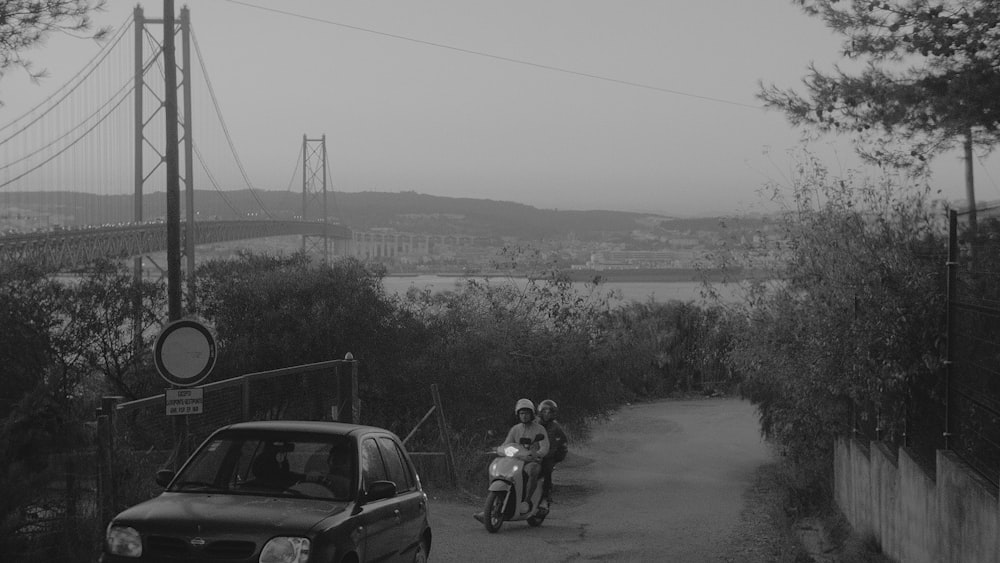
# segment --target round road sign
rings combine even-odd
[[[216,342],[210,330],[203,324],[194,320],[185,319],[172,322],[165,327],[157,337],[154,347],[154,360],[156,368],[162,378],[171,384],[182,387],[195,386],[202,382],[210,373],[215,365],[217,353]]]

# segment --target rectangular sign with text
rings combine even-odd
[[[169,416],[195,414],[201,414],[203,411],[203,389],[199,388],[191,389],[169,389],[165,390],[166,415]]]

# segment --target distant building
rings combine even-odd
[[[683,267],[687,257],[675,251],[651,251],[629,250],[602,250],[591,254],[591,258],[586,264],[586,268],[598,270],[621,269],[661,268],[674,268]]]
[[[460,253],[468,253],[470,249],[487,247],[490,243],[490,238],[464,234],[441,235],[399,232],[389,229],[374,229],[367,231],[354,231],[350,243],[350,254],[363,259],[393,259],[406,257],[410,258]]]
[[[670,238],[672,239],[667,239],[667,243],[671,246],[676,247],[682,247],[691,248],[699,246],[700,242],[698,239],[692,238]]]

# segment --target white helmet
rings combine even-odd
[[[534,417],[535,413],[535,409],[534,405],[532,401],[526,398],[523,398],[518,400],[515,406],[515,415],[518,415],[519,411],[525,409],[529,409]]]

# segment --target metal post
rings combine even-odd
[[[944,450],[951,449],[952,426],[951,422],[952,408],[952,385],[953,365],[955,352],[956,322],[955,308],[957,297],[957,273],[959,254],[958,244],[957,211],[949,210],[949,244],[947,266],[947,300],[946,333],[945,384]]]
[[[64,470],[66,487],[65,489],[66,511],[66,517],[71,523],[77,518],[77,509],[79,498],[79,493],[76,476],[77,471],[76,460],[71,456],[64,461]]]
[[[184,143],[186,212],[185,245],[185,252],[187,260],[187,310],[191,310],[195,303],[195,244],[196,236],[194,190],[192,90],[193,73],[191,71],[190,23],[190,12],[186,6],[181,9],[180,25],[183,50],[182,55],[183,88],[184,120]]]
[[[164,0],[163,35],[164,77],[165,81],[164,104],[165,115],[166,215],[167,240],[168,300],[168,315],[170,321],[179,320],[182,316],[181,290],[180,229],[180,201],[178,133],[177,70],[175,51],[175,35],[176,31],[173,0]]]
[[[358,362],[352,359],[354,358],[348,354],[351,367],[351,390],[352,424],[360,424],[361,420],[360,405],[358,389]]]
[[[250,391],[250,379],[244,376],[241,383],[241,394],[242,398],[241,405],[241,409],[242,421],[249,421],[251,412],[250,407],[251,398]]]
[[[347,353],[344,360],[338,360],[335,366],[336,392],[336,412],[332,413],[335,421],[358,424],[359,418],[359,410],[357,394],[357,364],[350,353]],[[350,371],[344,370],[349,365]]]
[[[112,480],[110,450],[110,430],[109,417],[97,408],[97,442],[96,461],[98,477],[97,486],[98,490],[100,526],[103,527],[113,517],[114,505],[111,486]]]
[[[437,385],[432,383],[431,388],[432,397],[437,415],[445,455],[448,474],[453,486],[457,483],[456,467],[451,445],[450,437]]]
[[[118,396],[102,397],[101,406],[98,410],[97,425],[97,449],[98,483],[101,523],[105,524],[112,518],[116,509],[117,498],[114,475],[115,424],[114,420],[118,402],[123,398]]]

